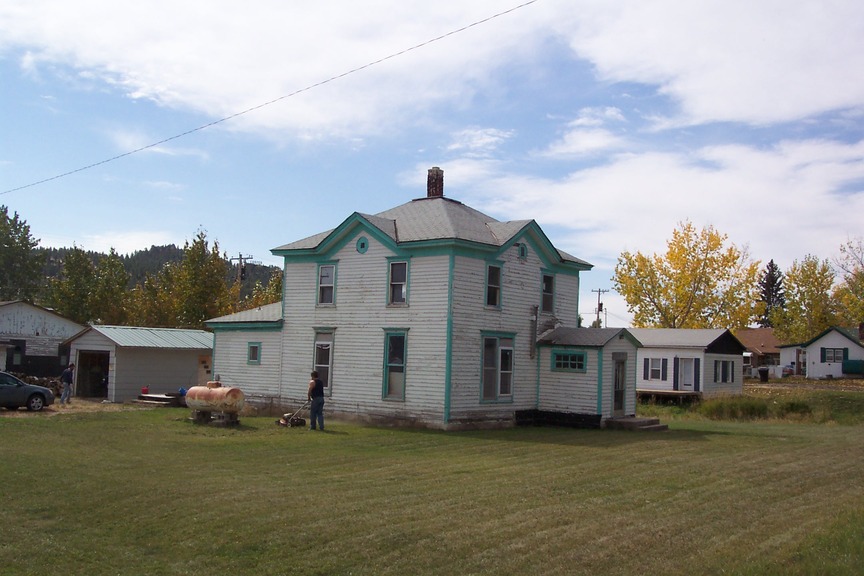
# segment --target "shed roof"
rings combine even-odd
[[[640,345],[625,328],[595,328],[579,327],[575,328],[565,327],[558,327],[545,334],[538,340],[538,344],[545,345],[575,346],[584,347],[602,347],[618,336],[629,338],[636,346]]]
[[[71,339],[76,339],[91,330],[100,333],[120,347],[139,348],[184,349],[213,350],[213,334],[202,330],[141,327],[113,326],[97,325],[88,328]]]
[[[211,319],[204,321],[208,324],[215,323],[245,323],[276,322],[281,321],[283,312],[282,302],[277,302],[234,313]]]

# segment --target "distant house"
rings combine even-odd
[[[592,265],[555,247],[534,220],[499,221],[443,194],[443,170],[429,169],[427,195],[374,215],[354,212],[337,227],[271,250],[284,259],[283,303],[206,321],[215,334],[214,371],[225,384],[235,385],[262,402],[295,406],[304,401],[310,371],[316,370],[325,383],[326,411],[360,419],[447,429],[513,424],[518,412],[548,410],[593,426],[617,414],[630,415],[635,412],[636,343],[626,330],[577,329],[580,274]]]
[[[864,360],[864,348],[859,331],[840,327],[830,327],[809,341],[797,346],[803,351],[806,358],[806,375],[808,379],[836,378],[844,376],[843,361],[856,360]]]
[[[744,371],[747,376],[756,376],[755,372],[758,367],[765,366],[778,369],[781,365],[779,342],[775,335],[773,327],[743,328],[735,333],[736,338],[745,346],[744,359]],[[776,376],[782,376],[782,372]]]
[[[743,393],[743,360],[744,346],[728,329],[658,329],[630,328],[630,332],[642,346],[637,349],[637,365],[636,389],[640,393],[681,393],[698,394],[703,397],[739,394]]]
[[[61,351],[61,344],[68,338],[82,330],[84,326],[66,318],[46,308],[21,301],[1,301],[0,306],[0,352],[0,369],[42,377],[58,377],[68,360],[67,353]]]
[[[115,326],[90,326],[68,340],[71,360],[76,363],[74,394],[78,397],[103,398],[115,403],[136,399],[142,388],[147,387],[150,393],[173,393],[182,388],[205,384],[211,377],[213,334],[205,331],[196,330]]]

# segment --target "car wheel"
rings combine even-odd
[[[45,404],[45,400],[40,394],[34,394],[30,396],[27,402],[27,409],[31,411],[41,411]]]

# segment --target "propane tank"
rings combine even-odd
[[[245,396],[241,389],[234,387],[223,387],[216,382],[208,382],[208,386],[193,386],[186,391],[186,403],[188,407],[203,412],[214,412],[239,413],[245,402]]]

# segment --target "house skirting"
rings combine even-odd
[[[577,428],[601,428],[602,416],[598,414],[568,413],[532,409],[530,410],[521,410],[515,412],[515,422],[517,426],[557,426]]]

